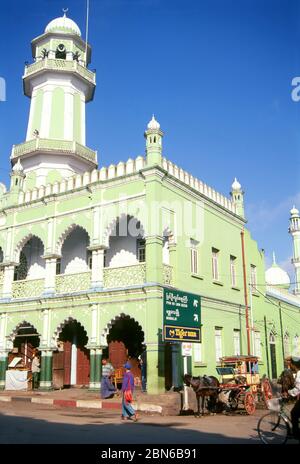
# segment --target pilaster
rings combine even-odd
[[[95,291],[100,290],[103,288],[104,260],[104,255],[106,248],[105,246],[100,245],[96,246],[88,247],[88,250],[92,251],[92,266],[91,285],[91,289]]]
[[[12,286],[14,278],[15,264],[10,263],[6,265],[3,263],[1,264],[6,267],[4,267],[3,289],[2,298],[5,299],[11,299],[12,295]]]
[[[45,259],[46,266],[45,264],[45,280],[44,295],[51,295],[55,294],[56,278],[56,269],[57,259],[61,257],[57,255],[46,255],[42,257]]]
[[[52,370],[53,354],[52,350],[43,350],[41,356],[41,363],[40,380],[40,384],[39,389],[42,390],[50,390],[53,388],[52,379]]]

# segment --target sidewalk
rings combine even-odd
[[[9,391],[5,390],[0,392],[0,402],[18,402],[22,401],[64,407],[71,407],[88,408],[117,410],[121,411],[121,395],[115,397],[111,399],[101,399],[100,393],[88,390],[87,388],[69,388],[71,389],[56,390],[44,392],[45,391]],[[153,413],[165,415],[178,415],[181,408],[181,397],[180,393],[172,392],[156,395],[150,395],[136,390],[134,396],[133,407],[138,411],[149,413]]]

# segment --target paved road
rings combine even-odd
[[[257,419],[266,411],[258,411],[252,416],[237,414],[233,416],[207,416],[200,419],[193,416],[140,416],[139,423],[127,422],[121,422],[119,413],[114,411],[101,411],[78,408],[64,408],[21,402],[0,403],[0,444],[7,444],[17,443],[22,444],[32,443],[49,444],[134,444],[138,443],[149,444],[197,444],[232,443],[236,444],[247,443],[259,443],[256,429]]]

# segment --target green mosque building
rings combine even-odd
[[[300,355],[300,215],[295,207],[291,210],[289,231],[292,238],[295,284],[291,286],[288,274],[274,262],[265,272],[265,256],[247,230],[244,209],[244,192],[236,178],[232,184],[230,197],[226,197],[167,159],[163,151],[163,131],[153,115],[145,131],[145,155],[106,167],[98,165],[97,152],[86,145],[86,104],[94,98],[97,76],[90,70],[91,48],[82,38],[79,27],[65,15],[50,22],[43,33],[32,41],[33,63],[26,65],[23,77],[24,93],[31,100],[26,139],[23,143],[13,146],[10,159],[12,166],[10,188],[0,183],[0,389],[6,388],[6,376],[12,357],[18,353],[29,370],[34,347],[41,352],[40,389],[47,389],[77,386],[100,389],[101,358],[108,355],[117,369],[129,356],[138,378],[137,358],[146,350],[147,368],[147,389],[150,394],[162,392],[182,383],[182,357],[179,343],[165,339],[163,327],[164,291],[188,292],[201,297],[201,341],[194,343],[188,369],[195,375],[214,374],[222,356],[250,353],[259,357],[259,372],[275,379],[283,369],[283,357],[289,354]]]

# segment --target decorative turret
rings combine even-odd
[[[162,161],[162,138],[164,134],[160,129],[160,125],[153,115],[151,120],[148,124],[147,129],[144,134],[146,141],[146,149],[147,165],[161,165]]]
[[[236,207],[236,211],[238,215],[244,218],[244,193],[242,190],[241,184],[238,182],[236,178],[235,178],[233,183],[232,186],[232,190],[230,193],[231,197],[232,195],[232,200]]]
[[[300,220],[299,211],[294,205],[290,212],[291,216],[290,217],[290,223],[289,232],[293,239],[293,254],[292,263],[295,269],[295,291],[294,289],[295,294],[300,295]]]
[[[86,147],[85,120],[85,104],[93,99],[95,88],[95,73],[87,68],[91,58],[91,47],[81,37],[80,29],[74,21],[66,17],[66,9],[64,15],[51,21],[47,26],[44,33],[32,41],[32,52],[34,63],[26,66],[23,78],[24,92],[31,100],[26,142],[13,147],[11,157],[12,166],[20,157],[25,173],[31,172],[31,180],[35,178],[37,187],[75,174],[93,170],[97,165],[97,153]]]
[[[11,179],[10,191],[19,191],[23,189],[23,184],[25,176],[21,163],[19,158],[17,162],[14,166],[10,175]]]

